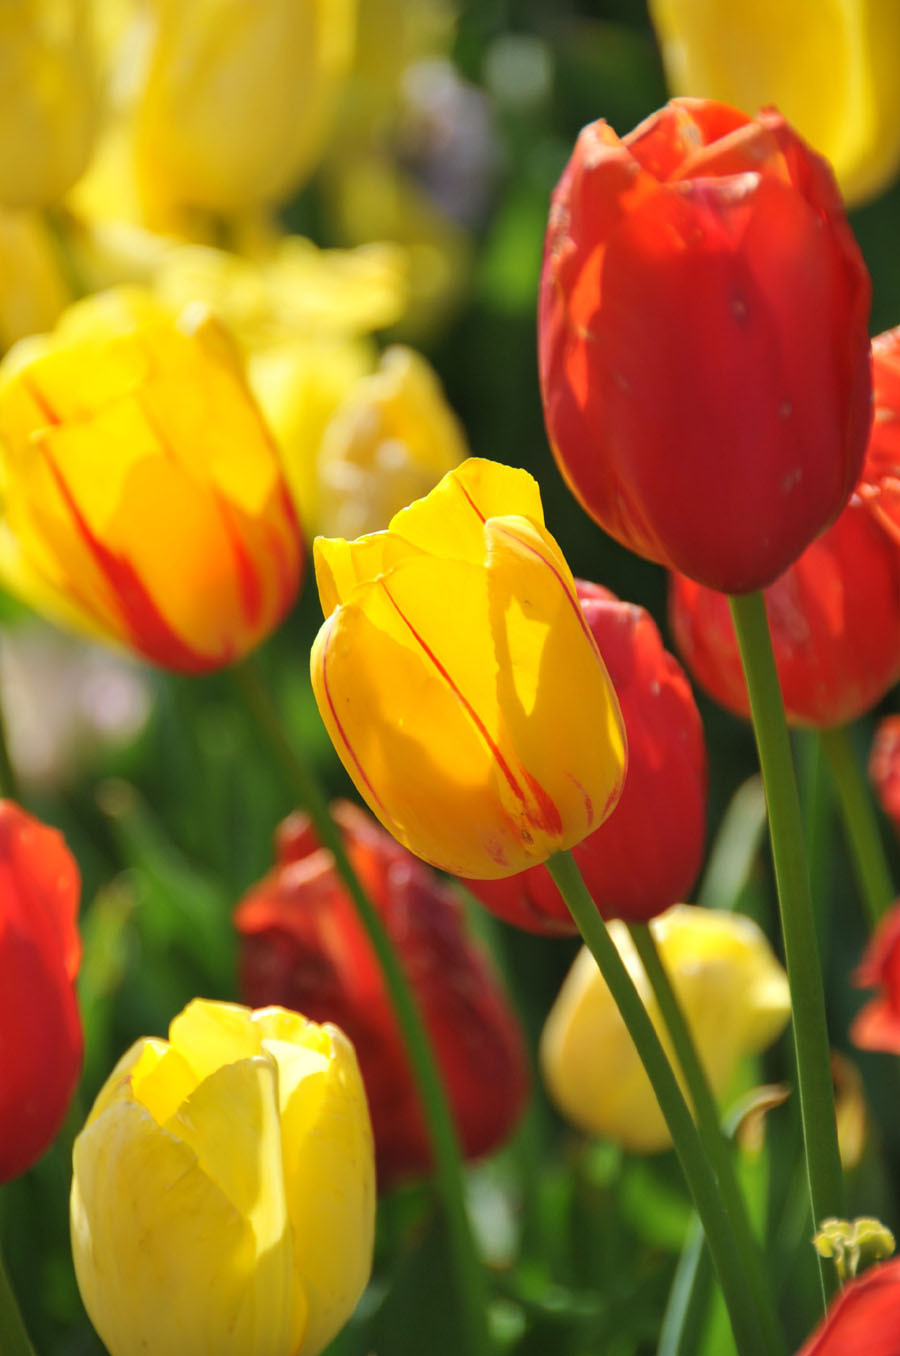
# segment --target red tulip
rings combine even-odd
[[[873,1267],[847,1285],[831,1306],[825,1320],[796,1356],[900,1356],[900,1258]]]
[[[80,887],[79,871],[60,834],[37,821],[12,802],[0,801],[0,1182],[8,1181],[28,1169],[47,1149],[59,1131],[80,1074],[83,1049],[82,1032],[74,985],[80,961],[80,942],[76,924]]]
[[[701,863],[705,839],[706,797],[706,753],[702,726],[687,678],[677,661],[664,648],[657,626],[644,608],[619,601],[612,593],[594,584],[575,581],[583,612],[605,661],[621,707],[628,745],[628,768],[622,797],[607,820],[572,850],[602,916],[644,921],[689,896]],[[502,880],[466,881],[467,888],[495,914],[530,931],[573,934],[575,926],[545,866],[541,865]]]
[[[283,823],[276,838],[277,865],[243,900],[235,916],[241,939],[241,986],[244,999],[254,1007],[277,1004],[298,1010],[316,1022],[334,1021],[353,1042],[369,1099],[380,1187],[428,1169],[431,1159],[426,1128],[402,1042],[373,952],[327,851],[320,848],[307,818],[297,813]],[[528,1078],[522,1034],[481,952],[467,939],[457,901],[437,877],[355,806],[343,802],[334,808],[351,860],[380,915],[414,989],[446,1087],[466,1157],[478,1157],[495,1150],[511,1134],[528,1097]]]
[[[864,1006],[853,1022],[850,1033],[851,1038],[858,1047],[900,1054],[900,905],[895,904],[880,922],[854,975],[854,981],[861,987],[878,989],[878,995]]]
[[[896,829],[900,832],[900,716],[894,715],[883,719],[877,727],[869,759],[869,776],[884,812],[893,822]]]
[[[622,140],[601,120],[585,127],[553,197],[545,248],[539,315],[539,358],[546,425],[560,470],[583,506],[608,533],[638,553],[726,592],[745,592],[768,584],[840,513],[860,473],[870,416],[868,345],[869,276],[848,225],[832,172],[773,109],[752,118],[711,100],[675,99]]]

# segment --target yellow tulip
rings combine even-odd
[[[649,923],[715,1093],[724,1095],[741,1058],[770,1046],[784,1028],[791,1012],[787,978],[762,931],[752,920],[734,913],[677,905]],[[590,952],[581,949],[546,1021],[540,1044],[540,1065],[550,1096],[564,1116],[584,1131],[614,1140],[635,1153],[654,1153],[670,1146],[671,1139],[651,1085],[616,1006]],[[659,1009],[625,925],[617,920],[609,925],[610,933],[642,997],[671,1060],[672,1051]]]
[[[327,535],[351,537],[378,530],[404,505],[428,492],[444,474],[460,464],[469,455],[463,430],[445,399],[435,372],[416,351],[397,345],[385,351],[378,370],[355,383],[325,431],[318,455],[318,492],[317,529]]]
[[[626,749],[621,714],[604,664],[580,610],[571,573],[554,539],[545,529],[538,485],[526,472],[472,458],[444,477],[431,494],[395,515],[386,531],[351,541],[317,538],[315,545],[316,576],[325,620],[312,649],[312,681],[320,713],[345,767],[373,812],[399,841],[428,862],[455,874],[483,879],[510,875],[580,841],[610,813],[621,791]]]
[[[271,0],[258,4],[237,0],[150,0],[147,53],[147,77],[135,111],[135,144],[139,175],[150,195],[225,214],[286,198],[299,184],[320,157],[337,93],[352,56],[355,19],[355,0]]]
[[[150,295],[137,292],[94,296],[66,312],[56,335],[18,344],[0,368],[0,492],[4,509],[0,535],[0,581],[49,617],[132,649],[161,666],[197,673],[230,663],[248,652],[278,624],[295,597],[303,565],[302,540],[276,452],[245,381],[241,365],[227,332],[200,310],[186,311],[176,324]]]
[[[37,212],[9,211],[0,208],[0,351],[4,351],[23,337],[44,331],[53,326],[70,299],[47,227]]]
[[[341,1031],[276,1007],[252,1012],[236,1005],[195,1000],[170,1024],[169,1040],[141,1039],[121,1058],[102,1089],[74,1146],[71,1203],[72,1250],[79,1288],[90,1319],[113,1356],[317,1356],[347,1320],[366,1284],[371,1266],[375,1203],[373,1143],[367,1104],[353,1048]]]
[[[890,182],[900,165],[900,84],[896,76],[900,52],[900,7],[895,0],[735,0],[727,5],[718,0],[650,0],[650,13],[658,35],[669,85],[675,94],[715,98],[753,114],[763,105],[775,104],[809,142],[831,161],[845,197],[852,204],[874,196]]]
[[[86,0],[4,0],[0,8],[0,203],[13,207],[43,207],[58,201],[85,167],[91,148],[98,105],[98,84],[87,25]]]

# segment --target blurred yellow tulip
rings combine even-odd
[[[394,516],[387,530],[353,541],[319,538],[315,542],[316,575],[325,621],[312,648],[312,681],[320,713],[346,769],[375,815],[410,850],[443,870],[477,879],[510,875],[580,841],[610,813],[622,789],[626,749],[621,714],[604,664],[581,611],[569,567],[544,525],[538,485],[526,472],[473,458],[445,476],[430,494]]]
[[[112,1356],[317,1356],[347,1321],[367,1281],[371,1265],[375,1202],[373,1145],[368,1110],[353,1048],[341,1031],[276,1007],[256,1011],[230,1004],[195,1000],[171,1023],[168,1040],[140,1039],[119,1061],[101,1090],[74,1147],[71,1201],[72,1248],[77,1279],[86,1310]]]
[[[784,1029],[790,1014],[790,995],[786,976],[760,927],[742,915],[678,904],[649,923],[715,1094],[723,1095],[742,1057],[766,1049]],[[613,999],[588,949],[581,949],[548,1016],[540,1042],[540,1065],[550,1096],[564,1116],[583,1131],[608,1138],[637,1153],[653,1153],[670,1147],[671,1139],[651,1085]],[[658,1006],[625,924],[615,921],[608,925],[610,934],[635,983],[673,1063],[672,1050]]]
[[[890,182],[900,165],[900,81],[896,78],[900,54],[900,7],[895,0],[735,0],[727,5],[718,0],[650,0],[650,13],[658,35],[669,85],[674,94],[715,98],[753,114],[763,105],[775,104],[809,142],[831,161],[845,197],[852,205],[877,194]]]
[[[0,353],[22,338],[52,328],[69,300],[69,294],[47,225],[37,212],[4,210],[0,207]]]
[[[98,109],[98,82],[90,39],[86,0],[4,0],[0,8],[0,204],[15,207],[42,207],[58,202],[84,169],[90,154]]]
[[[0,367],[0,457],[3,521],[0,530],[0,578],[9,589],[52,618],[134,650],[157,665],[198,673],[235,661],[257,645],[281,620],[296,595],[303,566],[303,543],[276,451],[246,383],[238,352],[226,331],[201,308],[188,309],[176,324],[151,295],[136,291],[93,296],[65,312],[56,335],[22,341]]]

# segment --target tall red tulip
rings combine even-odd
[[[628,768],[622,797],[608,819],[572,851],[602,915],[644,921],[689,896],[702,860],[705,840],[707,772],[703,729],[688,680],[677,661],[665,649],[654,620],[642,607],[620,601],[605,588],[582,581],[575,581],[582,610],[606,664],[621,707],[628,745]],[[530,931],[573,934],[576,926],[545,866],[541,865],[501,880],[465,882],[470,891],[495,914]]]
[[[47,1149],[61,1127],[80,1073],[83,1049],[82,1032],[74,985],[80,961],[80,941],[76,925],[80,888],[79,871],[60,834],[31,817],[10,800],[0,802],[0,1182],[8,1181],[28,1169]]]
[[[283,823],[276,838],[277,866],[242,901],[234,919],[241,936],[241,986],[244,999],[254,1006],[276,1004],[297,1009],[316,1022],[335,1022],[354,1043],[371,1110],[380,1189],[429,1168],[431,1159],[425,1123],[400,1035],[371,946],[327,851],[320,848],[307,818],[297,813]],[[522,1033],[482,954],[466,936],[457,901],[437,877],[356,806],[344,802],[334,807],[349,856],[382,919],[415,992],[446,1087],[465,1156],[478,1157],[497,1149],[513,1130],[528,1097],[528,1078]]]
[[[861,1048],[900,1054],[900,903],[896,903],[881,920],[854,975],[855,983],[861,987],[877,989],[877,994],[859,1012],[852,1025],[850,1035],[854,1043]]]
[[[825,1319],[797,1356],[900,1356],[900,1258],[872,1267],[860,1277],[849,1282],[831,1306]]]
[[[870,415],[867,325],[871,285],[830,169],[772,108],[754,118],[709,100],[675,99],[621,140],[602,120],[586,126],[554,194],[546,239],[539,314],[540,374],[547,430],[561,471],[582,505],[609,534],[640,554],[727,593],[749,591],[769,584],[840,511],[860,473]]]
[[[900,456],[900,328],[873,340],[874,418],[861,478],[840,517],[764,592],[775,658],[788,717],[794,724],[826,727],[851,721],[877,703],[900,677],[900,485],[896,470]],[[724,706],[749,717],[749,703],[727,597],[682,576],[672,577],[670,607],[672,626],[679,650],[695,678]]]

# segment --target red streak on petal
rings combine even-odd
[[[62,423],[60,417],[51,405],[41,389],[28,373],[23,373],[20,378],[21,383],[49,425],[58,426]]]
[[[483,525],[486,520],[478,507],[463,485],[457,478],[453,482],[460,491]]]
[[[322,684],[331,715],[340,737],[361,779],[372,799],[380,808],[384,816],[390,821],[391,817],[388,813],[381,799],[376,792],[359,758],[349,740],[338,715],[329,687],[327,675],[327,666],[328,648],[334,621],[340,610],[339,606],[325,622],[326,633],[321,652],[322,656]]]
[[[210,487],[233,555],[244,618],[248,626],[255,632],[261,623],[263,600],[261,583],[256,564],[249,553],[231,505],[225,497]]]
[[[511,531],[501,526],[495,518],[494,523],[497,532],[508,537],[537,557],[551,572],[555,576],[563,591],[567,601],[576,615],[580,626],[595,652],[599,654],[599,650],[595,639],[588,626],[576,594],[569,589],[564,578],[554,564],[533,546]]]

